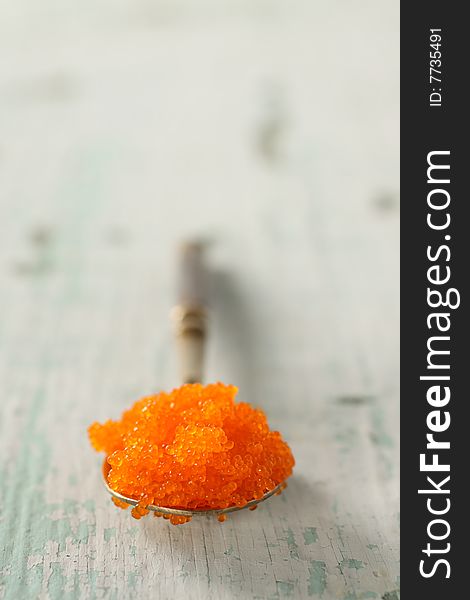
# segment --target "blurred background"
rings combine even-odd
[[[6,597],[123,597],[138,591],[146,597],[266,597],[379,598],[398,593],[398,409],[399,3],[392,0],[198,0],[84,0],[80,2],[0,0],[0,424],[3,555],[0,591]],[[272,426],[281,429],[297,457],[297,471],[285,504],[239,518],[236,528],[197,524],[155,538],[155,522],[134,525],[127,514],[112,510],[100,487],[98,461],[87,446],[85,430],[90,421],[115,417],[136,398],[153,390],[178,385],[167,313],[175,298],[175,248],[183,238],[207,238],[213,277],[212,314],[207,379],[236,383],[242,399],[265,408]],[[263,575],[247,576],[254,563]],[[203,546],[197,532],[208,536]]]

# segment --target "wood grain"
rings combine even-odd
[[[269,2],[161,1],[80,2],[74,6],[43,0],[40,11],[24,1],[1,3],[0,42],[0,391],[0,597],[6,599],[124,599],[129,598],[389,600],[399,599],[398,526],[398,5],[390,1]],[[206,379],[237,383],[240,398],[261,406],[292,447],[298,463],[288,490],[254,512],[236,514],[223,524],[203,519],[178,528],[150,517],[138,522],[112,506],[100,483],[100,460],[89,448],[85,428],[93,421],[116,416],[139,395],[178,384],[168,312],[175,297],[175,250],[181,239],[195,235],[209,240],[212,275],[211,325]]]

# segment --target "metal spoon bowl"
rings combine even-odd
[[[175,515],[189,517],[204,515],[207,516],[217,516],[242,510],[246,508],[252,509],[262,502],[274,495],[281,493],[287,484],[283,481],[258,499],[253,499],[243,506],[232,506],[221,509],[199,509],[189,510],[151,505],[146,506],[146,509],[162,514]],[[103,474],[103,479],[104,485],[109,494],[119,500],[133,506],[137,506],[139,501],[133,498],[127,497],[114,490],[109,486],[108,479],[108,474],[111,468],[105,459],[102,470]]]

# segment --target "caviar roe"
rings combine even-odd
[[[88,430],[91,443],[96,450],[105,452],[110,469],[108,473],[108,484],[114,490],[139,502],[132,510],[132,516],[138,519],[150,512],[145,508],[151,504],[164,507],[184,509],[221,509],[231,506],[243,507],[251,500],[260,498],[291,475],[294,464],[294,458],[288,445],[283,441],[279,432],[270,430],[264,413],[244,402],[234,403],[237,387],[218,383],[204,386],[200,384],[186,384],[172,391],[142,398],[123,414],[121,420],[92,424]],[[186,523],[191,517],[155,513],[156,517],[162,516],[175,524]],[[113,503],[122,508],[128,508],[128,504],[113,498]]]

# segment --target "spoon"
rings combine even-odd
[[[207,331],[207,317],[205,291],[206,287],[206,272],[203,261],[203,244],[198,242],[187,242],[182,246],[180,260],[179,303],[171,310],[171,316],[174,326],[181,383],[198,383],[202,381],[204,350]],[[154,512],[161,516],[174,515],[185,517],[192,517],[196,515],[216,516],[221,520],[226,519],[223,515],[245,509],[255,510],[258,504],[275,495],[279,495],[287,486],[287,482],[281,482],[262,496],[252,500],[243,506],[231,506],[219,509],[197,509],[189,510],[153,505],[148,505],[146,509]],[[105,458],[102,469],[102,474],[105,487],[109,494],[120,501],[133,506],[138,506],[139,500],[125,496],[109,487],[108,476],[111,467]]]

